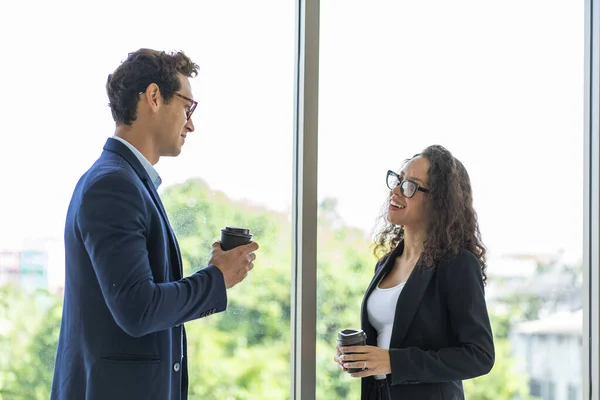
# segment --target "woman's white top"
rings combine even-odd
[[[382,289],[377,285],[369,297],[367,303],[368,322],[374,327],[377,332],[377,347],[384,349],[389,349],[397,302],[400,294],[404,287],[406,282],[403,282],[393,287]],[[374,375],[375,379],[385,379],[386,375]]]

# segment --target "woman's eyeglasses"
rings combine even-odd
[[[429,193],[429,189],[422,187],[417,183],[411,180],[402,180],[400,176],[396,173],[390,170],[387,171],[386,180],[387,186],[392,192],[396,187],[400,186],[400,191],[403,196],[407,198],[413,198],[418,190],[425,193]]]

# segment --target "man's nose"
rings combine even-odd
[[[195,129],[195,127],[193,123],[192,118],[191,118],[187,121],[186,125],[186,129],[187,127],[188,132],[193,132]]]

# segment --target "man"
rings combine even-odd
[[[183,323],[226,310],[227,301],[226,290],[243,280],[252,268],[258,246],[255,242],[227,251],[221,250],[219,241],[214,243],[208,266],[188,277],[183,278],[180,250],[157,191],[161,181],[154,167],[161,156],[178,156],[189,132],[195,131],[191,117],[197,104],[193,99],[188,78],[197,75],[198,66],[181,52],[169,54],[147,49],[141,49],[129,55],[108,79],[106,87],[116,128],[115,135],[106,142],[103,153],[76,185],[67,213],[65,231],[66,270],[64,304],[51,398],[56,400],[187,399],[188,381],[186,339]]]

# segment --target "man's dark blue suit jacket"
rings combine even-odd
[[[182,276],[181,253],[161,201],[148,175],[137,158],[125,145],[114,139],[108,139],[101,156],[76,185],[67,213],[65,232],[65,254],[66,268],[64,304],[51,396],[51,400],[79,400],[186,399],[188,383],[186,340],[183,323],[226,310],[226,290],[222,273],[214,266],[209,266],[186,278]]]

